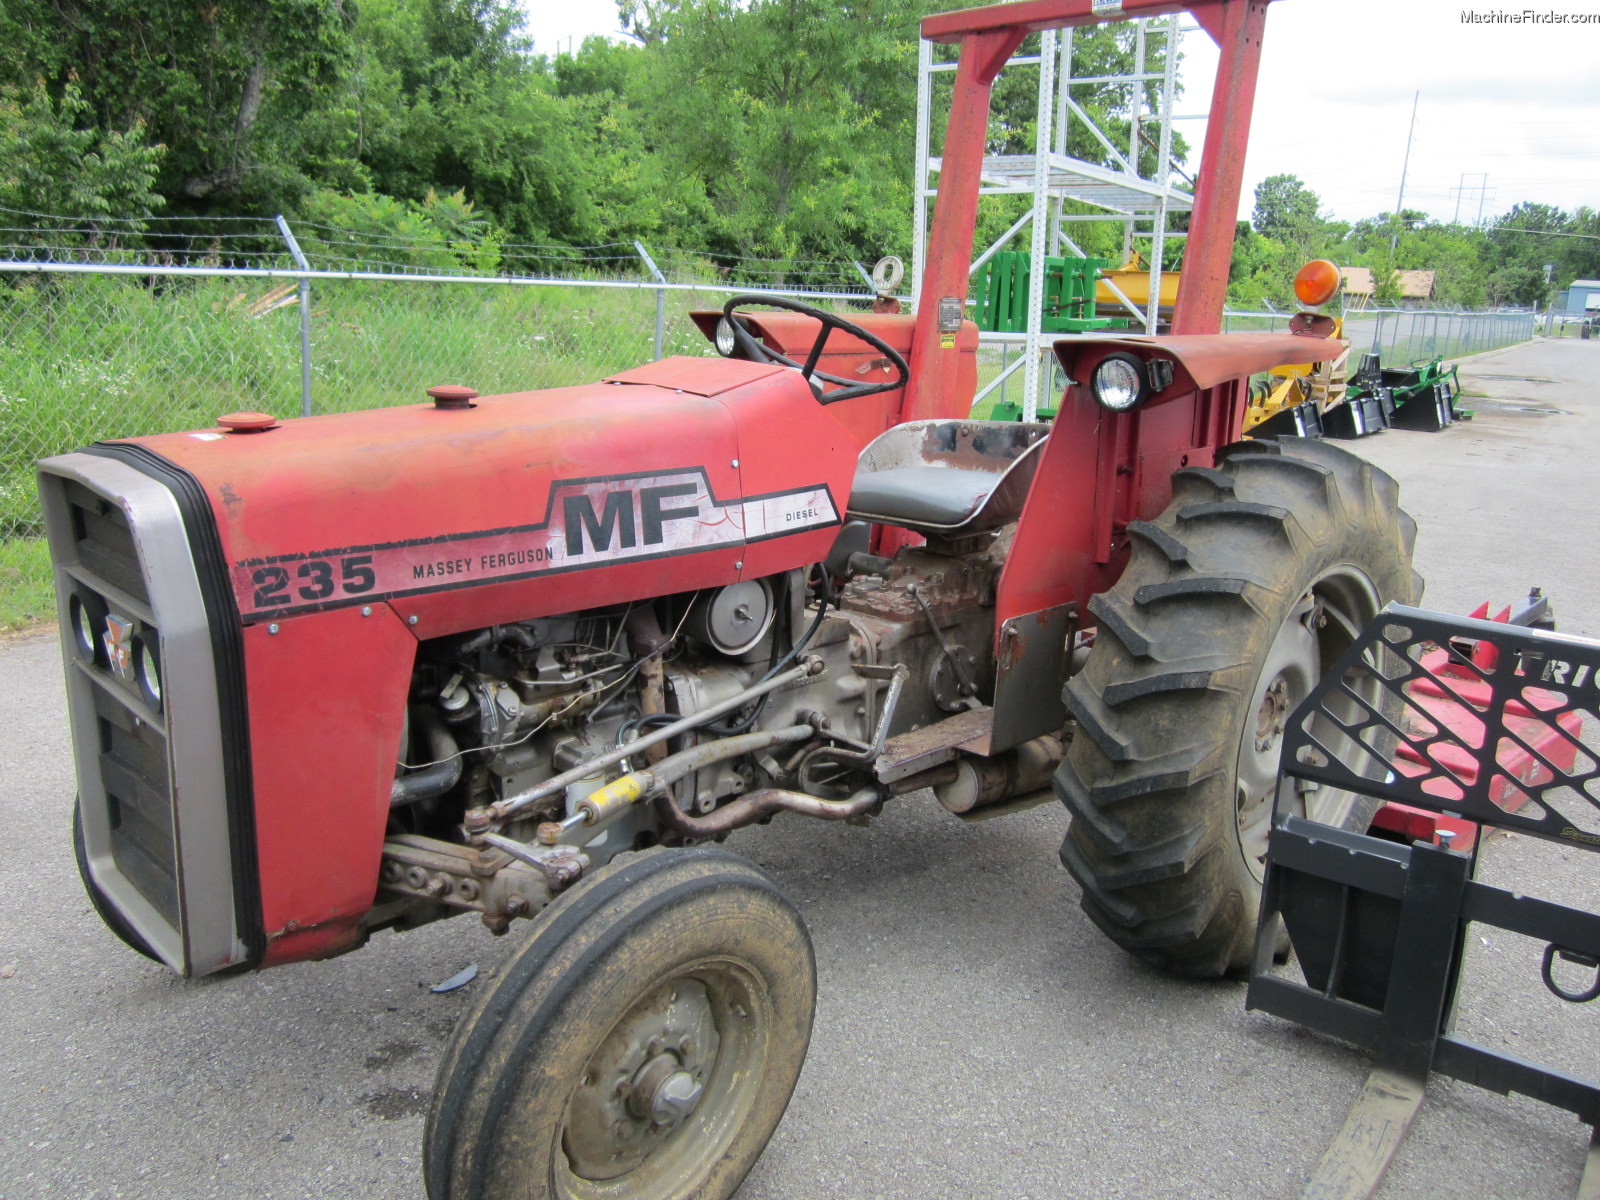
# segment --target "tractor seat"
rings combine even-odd
[[[927,535],[964,535],[991,531],[1017,519],[1027,495],[1050,426],[1040,423],[923,420],[895,426],[872,441],[861,454],[848,509],[848,517],[904,528]]]

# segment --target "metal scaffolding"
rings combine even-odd
[[[1193,193],[1177,184],[1184,177],[1172,161],[1172,131],[1180,44],[1184,29],[1177,15],[1131,22],[1135,38],[1133,71],[1116,75],[1073,75],[1073,29],[1042,31],[1040,53],[1010,58],[1005,69],[1038,68],[1035,153],[985,157],[979,196],[1029,195],[1032,207],[971,262],[973,274],[1027,227],[1032,263],[1067,253],[1087,257],[1065,227],[1082,221],[1122,223],[1124,262],[1137,244],[1148,241],[1149,288],[1147,302],[1141,309],[1111,280],[1107,285],[1141,332],[1156,332],[1159,314],[1162,256],[1167,240],[1184,236],[1167,230],[1169,214],[1192,209]],[[932,154],[934,75],[955,70],[956,62],[936,60],[934,43],[922,40],[919,49],[912,295],[920,295],[927,249],[928,225],[940,159]],[[1021,367],[1023,371],[1023,420],[1035,419],[1049,375],[1043,358],[1058,335],[1042,334],[1045,270],[1031,270],[1025,333],[980,333],[980,342],[1021,349],[974,397],[979,402]],[[1127,87],[1130,125],[1125,148],[1109,135],[1073,95],[1074,87]],[[1068,137],[1076,120],[1103,149],[1109,167],[1067,155]],[[1155,148],[1154,168],[1148,177],[1140,172],[1141,145]],[[1160,83],[1155,108],[1147,106],[1147,84]],[[1065,213],[1065,201],[1074,201],[1093,210],[1086,213]],[[1159,50],[1159,70],[1147,69]]]

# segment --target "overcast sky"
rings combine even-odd
[[[1472,24],[1461,21],[1462,12],[1522,11],[1520,3],[1477,0],[1281,0],[1270,7],[1240,216],[1248,217],[1254,185],[1269,174],[1292,173],[1302,178],[1334,216],[1350,221],[1395,208],[1414,94],[1420,91],[1404,204],[1441,220],[1464,219],[1495,216],[1525,199],[1570,209],[1600,204],[1600,24]],[[523,0],[537,51],[552,53],[589,35],[617,31],[616,0]],[[1206,34],[1196,31],[1184,37],[1186,97],[1177,106],[1181,113],[1201,112],[1208,104],[1216,55]],[[1600,14],[1600,0],[1532,0],[1538,13]],[[1197,156],[1204,123],[1189,121],[1180,126]]]

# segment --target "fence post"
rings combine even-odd
[[[663,357],[664,319],[664,308],[665,288],[656,288],[656,309],[654,339],[654,356],[657,361]],[[664,284],[666,279],[641,241],[635,240],[634,247],[656,282]]]
[[[302,275],[299,280],[300,335],[301,347],[301,400],[302,416],[312,416],[310,340],[310,282],[308,276]],[[280,213],[275,219],[279,230],[286,243],[292,257],[301,271],[309,271],[311,267],[301,250],[284,217]]]

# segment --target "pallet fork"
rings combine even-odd
[[[1389,606],[1359,637],[1296,710],[1285,733],[1279,801],[1268,849],[1261,922],[1246,1004],[1362,1047],[1377,1060],[1362,1092],[1301,1194],[1305,1200],[1346,1200],[1374,1195],[1421,1104],[1430,1070],[1504,1094],[1521,1093],[1575,1113],[1593,1131],[1578,1200],[1600,1198],[1600,1085],[1457,1037],[1453,1020],[1469,921],[1545,941],[1542,979],[1559,998],[1579,1004],[1600,997],[1600,915],[1481,883],[1474,878],[1482,837],[1466,850],[1453,847],[1450,833],[1408,844],[1319,826],[1285,810],[1284,799],[1310,788],[1336,788],[1421,811],[1600,851],[1600,643],[1504,623]],[[1286,928],[1305,983],[1273,969],[1281,933]],[[1557,980],[1557,962],[1596,973],[1590,985],[1576,989]]]

